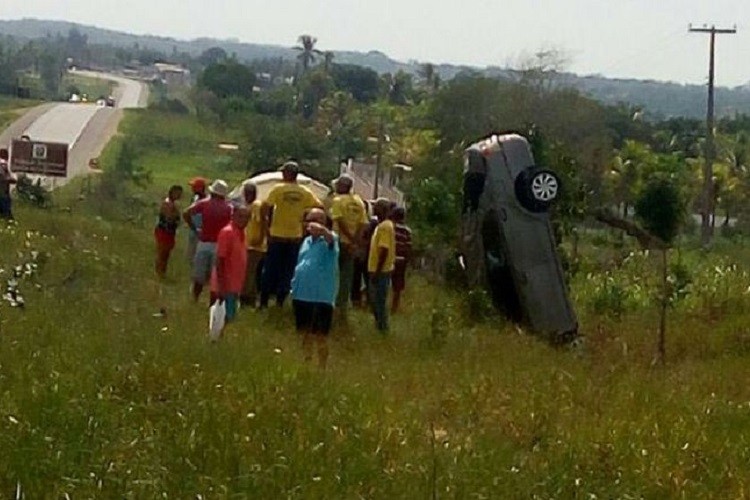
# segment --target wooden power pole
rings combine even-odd
[[[380,179],[382,164],[383,145],[384,135],[384,124],[382,116],[379,119],[378,127],[377,148],[376,164],[374,184],[374,190],[373,195],[376,200],[379,196],[379,191]]]
[[[708,86],[707,129],[705,153],[705,162],[703,172],[704,177],[702,213],[701,239],[704,247],[710,245],[713,237],[713,224],[712,217],[714,213],[714,199],[713,164],[716,158],[715,135],[715,46],[717,34],[736,34],[736,27],[730,29],[704,26],[696,29],[690,24],[688,32],[710,34],[709,77]]]

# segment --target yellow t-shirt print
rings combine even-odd
[[[270,233],[270,237],[289,239],[300,239],[303,235],[303,219],[305,211],[322,205],[315,195],[306,187],[296,183],[279,183],[271,190],[266,200],[267,204],[273,206],[273,212]]]
[[[331,209],[331,217],[334,222],[334,230],[339,233],[342,243],[347,244],[354,243],[341,232],[341,226],[343,225],[348,229],[351,234],[356,235],[362,226],[368,223],[367,213],[364,203],[359,196],[352,194],[335,196]]]

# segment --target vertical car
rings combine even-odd
[[[566,342],[576,337],[578,328],[577,319],[569,298],[567,287],[548,210],[559,194],[561,185],[558,176],[551,170],[536,165],[528,142],[524,137],[515,134],[493,135],[470,146],[465,152],[462,229],[462,262],[471,287],[485,286],[489,289],[495,306],[514,321],[527,324],[531,329],[555,342]]]

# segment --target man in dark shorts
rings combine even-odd
[[[314,208],[305,217],[305,230],[306,236],[300,248],[292,284],[292,294],[297,332],[303,335],[303,348],[306,361],[311,361],[313,356],[313,344],[317,344],[318,359],[320,368],[325,369],[328,356],[327,337],[331,329],[334,307],[337,297],[339,250],[339,237],[327,227],[327,216],[322,209]]]
[[[404,207],[395,207],[390,215],[395,227],[396,251],[396,259],[392,279],[392,289],[393,293],[391,310],[393,314],[399,311],[401,296],[406,284],[406,271],[411,257],[412,249],[412,231],[405,223],[405,211]]]

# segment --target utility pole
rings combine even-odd
[[[378,130],[377,145],[376,164],[374,184],[374,199],[377,199],[379,196],[379,187],[380,177],[382,158],[382,151],[384,136],[384,125],[382,115],[379,119]]]
[[[705,153],[703,197],[703,204],[701,216],[702,221],[701,234],[702,245],[706,247],[710,245],[713,237],[713,225],[712,216],[714,212],[714,198],[713,165],[716,158],[715,138],[715,47],[717,34],[737,34],[736,27],[730,29],[726,28],[716,28],[716,26],[695,28],[690,24],[689,33],[710,34],[709,77],[708,86],[707,129]]]

